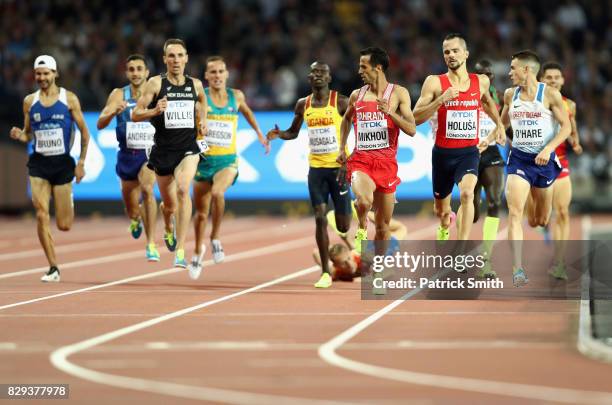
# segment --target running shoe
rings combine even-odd
[[[323,272],[320,278],[314,285],[315,288],[327,288],[331,287],[332,283],[332,279],[331,274]]]
[[[449,234],[449,230],[448,228],[444,228],[441,226],[439,226],[436,233],[436,240],[439,241],[445,241],[449,240],[450,235]]]
[[[362,242],[367,240],[367,231],[364,229],[359,228],[356,232],[354,242],[354,248],[357,253],[361,254],[362,252]]]
[[[188,268],[187,267],[187,262],[185,258],[184,250],[179,248],[176,252],[175,256],[174,267]]]
[[[172,227],[172,231],[166,232],[165,231],[164,240],[168,250],[171,252],[175,251],[177,243],[176,236],[176,227],[174,219],[172,221],[173,225]]]
[[[225,257],[224,251],[220,240],[216,239],[215,239],[211,241],[213,260],[215,264],[223,262]]]
[[[192,258],[191,262],[188,267],[189,275],[192,280],[195,280],[199,278],[203,269],[203,259],[206,251],[206,247],[203,243],[200,248],[200,254],[195,254]]]
[[[138,239],[141,235],[143,230],[143,227],[142,222],[140,218],[136,219],[132,219],[129,227],[129,231],[134,239]]]
[[[41,277],[41,281],[44,282],[59,282],[60,280],[60,274],[59,269],[55,266],[51,266],[47,273]]]
[[[561,263],[559,263],[555,265],[548,271],[548,274],[558,280],[568,281],[568,277],[565,264]]]
[[[517,268],[519,269],[513,269],[513,285],[516,287],[520,287],[528,283],[528,279],[526,275],[526,274],[522,268]]]
[[[483,279],[494,279],[498,278],[496,273],[492,268],[489,260],[485,260],[483,268],[477,273],[477,277]]]
[[[160,254],[155,244],[151,243],[146,246],[146,255],[147,261],[152,262],[156,262],[160,261]]]

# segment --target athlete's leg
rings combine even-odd
[[[458,240],[466,240],[469,238],[474,214],[474,207],[473,203],[474,197],[474,188],[478,179],[476,175],[470,173],[466,173],[458,184],[460,192],[460,198],[461,204],[459,208],[461,220],[458,224]]]
[[[71,182],[60,185],[52,186],[52,191],[55,209],[56,223],[59,230],[64,231],[69,231],[73,225],[74,217],[74,208],[72,190],[72,183]]]
[[[211,210],[212,222],[211,237],[210,235],[211,240],[219,238],[220,228],[225,209],[225,193],[232,184],[236,177],[237,173],[237,169],[232,167],[226,167],[218,172],[213,176],[213,180],[211,192],[212,201]]]
[[[548,224],[552,211],[552,206],[553,188],[551,187],[544,188],[532,187],[531,190],[531,194],[533,201],[533,217],[528,218],[531,226],[545,226]]]
[[[572,185],[569,176],[560,179],[556,179],[552,186],[553,190],[553,208],[555,212],[555,219],[552,230],[553,238],[555,240],[568,240],[570,231],[569,205],[570,205],[572,194]]]
[[[439,218],[440,222],[440,226],[444,229],[448,230],[451,221],[450,217],[451,209],[451,193],[449,195],[443,198],[434,198],[434,214]]]
[[[190,155],[184,157],[174,171],[174,177],[176,184],[177,207],[176,214],[176,224],[177,246],[177,250],[184,250],[184,245],[187,234],[192,213],[192,206],[190,194],[191,183],[195,175],[199,159],[199,155]]]
[[[482,171],[480,179],[485,190],[487,209],[487,215],[483,223],[483,236],[485,251],[489,257],[492,250],[493,242],[497,237],[497,233],[499,225],[499,207],[500,209],[504,182],[504,171],[502,166],[489,166]]]
[[[51,185],[47,180],[37,177],[30,177],[30,180],[32,196],[32,202],[36,212],[37,224],[37,232],[39,240],[44,251],[50,266],[57,266],[56,258],[52,236],[50,230],[50,221],[49,206],[52,189]]]
[[[329,262],[329,239],[327,226],[328,224],[326,216],[327,204],[319,204],[313,207],[315,218],[315,222],[316,226],[315,235],[318,251],[319,258],[321,259],[321,268],[323,273],[330,273]]]
[[[509,213],[508,219],[509,223],[508,228],[508,240],[511,241],[511,245],[513,252],[513,264],[515,268],[522,268],[522,246],[523,234],[522,223],[523,213],[530,190],[530,185],[528,181],[517,175],[511,174],[507,178],[506,195]]]
[[[154,243],[155,231],[157,216],[157,205],[154,193],[155,173],[144,164],[139,171],[138,178],[142,195],[142,212],[143,216],[145,233],[147,240],[147,244]]]
[[[391,236],[390,230],[390,226],[395,204],[395,193],[390,193],[374,192],[375,222],[376,231],[375,240],[379,241],[376,245],[377,250],[375,254],[386,254],[388,242]]]
[[[367,214],[372,208],[374,201],[374,194],[376,187],[374,181],[365,173],[360,171],[356,171],[352,173],[351,186],[356,199],[355,204],[358,216],[359,228],[364,230],[367,229]]]
[[[160,209],[162,213],[164,221],[166,233],[172,233],[174,229],[172,219],[176,212],[178,204],[177,201],[177,196],[176,185],[174,177],[171,175],[164,176],[156,175],[156,177],[162,201],[160,205]]]
[[[140,219],[141,215],[139,202],[140,194],[140,185],[138,180],[125,180],[121,179],[121,192],[126,214],[130,219],[135,220]]]
[[[474,205],[474,212],[473,223],[476,223],[478,221],[480,214],[481,194],[483,183],[482,185],[482,180],[481,178],[484,172],[484,170],[479,176],[478,180],[475,186],[474,193],[474,197],[473,201]]]
[[[193,186],[194,192],[193,200],[196,212],[194,219],[195,241],[195,254],[200,255],[202,247],[204,243],[205,231],[209,214],[210,212],[212,196],[211,191],[212,187],[212,183],[205,181],[195,181]]]

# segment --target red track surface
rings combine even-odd
[[[218,265],[209,264],[198,281],[190,280],[185,271],[171,271],[172,255],[160,247],[162,262],[154,264],[145,262],[143,242],[130,239],[125,219],[78,220],[70,233],[54,232],[63,282],[45,285],[38,280],[47,265],[37,240],[34,221],[1,221],[0,241],[0,382],[21,384],[70,383],[70,401],[76,403],[116,404],[140,402],[154,404],[186,402],[275,403],[317,399],[350,403],[540,403],[544,400],[525,392],[498,394],[477,392],[468,383],[461,389],[441,388],[434,377],[425,386],[394,380],[392,375],[368,376],[328,364],[316,353],[320,346],[391,302],[387,301],[362,301],[359,283],[336,283],[329,290],[315,290],[312,286],[318,275],[317,271],[225,300],[230,295],[312,266],[311,251],[315,247],[313,219],[254,218],[227,219],[222,232],[227,261]],[[577,301],[445,301],[407,300],[338,349],[339,355],[368,364],[419,373],[471,378],[488,387],[491,381],[517,383],[552,388],[551,395],[567,400],[566,392],[553,389],[571,389],[577,395],[585,391],[607,392],[607,396],[584,393],[584,403],[612,403],[611,366],[588,359],[577,353],[575,342],[579,306]],[[93,382],[57,369],[49,359],[54,350],[215,299],[223,300],[93,346],[68,357],[69,362],[104,374],[105,383]],[[424,228],[419,238],[433,237],[434,219],[400,218],[412,233]],[[114,375],[138,378],[139,389],[118,388]],[[580,219],[572,222],[573,238],[580,238]],[[6,278],[1,275],[37,268],[41,270]],[[149,276],[105,287],[110,282],[143,275]],[[474,238],[479,238],[480,224],[474,226]],[[540,238],[534,231],[526,231],[526,237]],[[510,274],[499,274],[508,283]]]

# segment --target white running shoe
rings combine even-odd
[[[220,240],[216,239],[211,241],[213,260],[215,264],[223,262],[225,256],[223,248]]]
[[[59,282],[60,280],[60,273],[58,268],[54,266],[50,268],[48,272],[41,277],[41,281],[44,282]]]
[[[203,269],[203,259],[206,251],[206,247],[203,243],[200,248],[201,252],[199,255],[193,255],[191,262],[188,266],[189,275],[192,280],[197,280],[200,276]]]

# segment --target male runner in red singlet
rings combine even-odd
[[[351,182],[351,186],[356,198],[356,207],[359,223],[355,238],[355,249],[361,253],[361,242],[367,239],[367,214],[373,207],[375,212],[376,240],[390,240],[389,226],[394,208],[396,187],[400,182],[397,172],[398,168],[396,157],[400,129],[408,135],[413,136],[416,132],[416,127],[412,113],[409,93],[405,88],[388,82],[385,73],[389,65],[389,57],[383,49],[376,47],[369,47],[360,52],[359,73],[366,86],[353,91],[349,99],[349,106],[344,115],[341,126],[341,143],[337,162],[343,165],[347,163],[347,177]],[[356,147],[347,162],[345,148],[351,124],[353,122],[356,139]],[[384,244],[376,247],[378,253],[384,253],[386,248]]]
[[[428,76],[423,84],[420,97],[415,106],[414,113],[416,123],[419,124],[431,118],[435,142],[432,154],[432,172],[434,200],[434,211],[441,221],[437,233],[436,240],[448,240],[451,217],[451,192],[455,183],[459,185],[461,204],[458,214],[458,240],[465,240],[469,238],[474,214],[473,196],[478,174],[479,160],[479,149],[484,149],[495,140],[503,144],[505,140],[505,135],[499,114],[489,92],[490,82],[488,76],[467,73],[466,61],[469,55],[465,39],[459,34],[448,34],[442,44],[444,59],[449,71],[445,74]],[[481,107],[497,126],[486,139],[479,141],[479,112]]]

